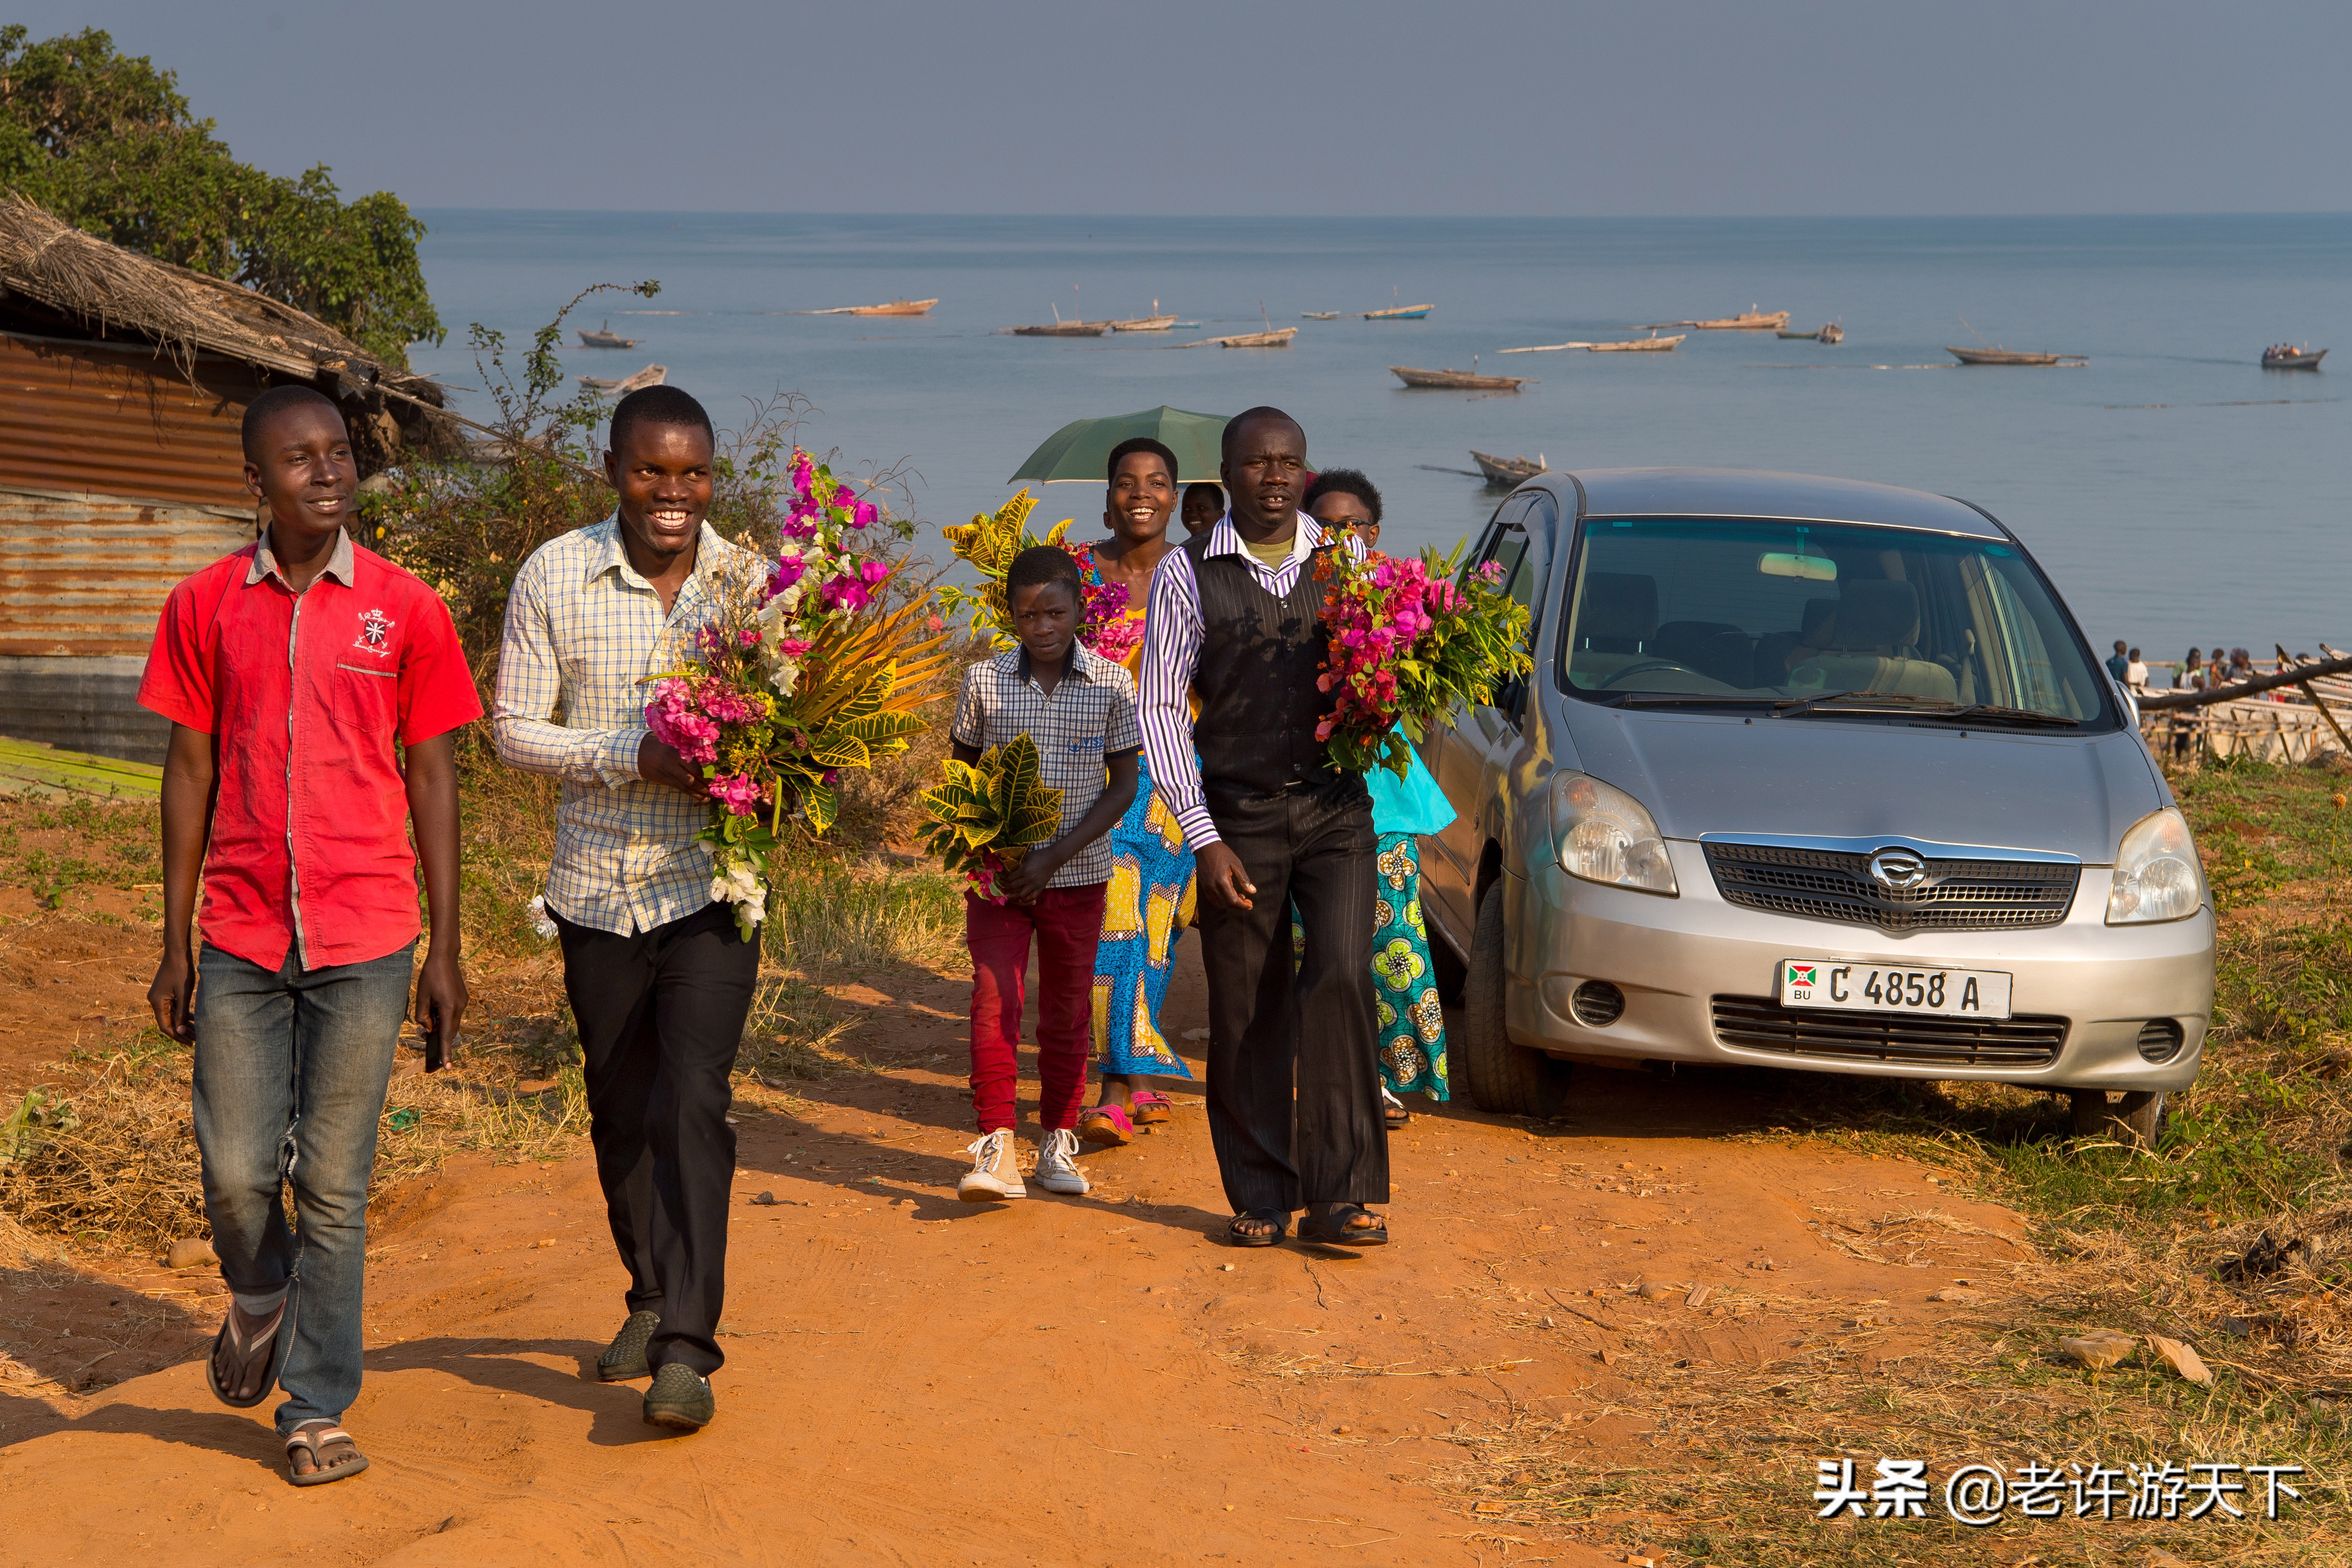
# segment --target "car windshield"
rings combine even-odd
[[[2063,727],[2099,725],[2113,713],[2071,623],[2041,575],[2013,547],[1995,540],[1879,527],[1738,519],[1587,519],[1560,662],[1563,687],[1591,700],[1627,704],[1766,705],[1789,715],[1876,709]]]

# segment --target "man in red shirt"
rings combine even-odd
[[[483,712],[446,606],[415,576],[354,544],[344,530],[357,485],[349,435],[334,403],[309,387],[279,386],[257,396],[243,416],[246,481],[271,517],[264,538],[182,581],[168,598],[140,690],[140,703],[173,723],[163,782],[164,953],[149,996],[159,1029],[194,1048],[193,1106],[206,1212],[232,1301],[206,1367],[213,1392],[232,1406],[257,1406],[278,1385],[289,1396],[275,1414],[293,1485],[315,1485],[355,1475],[369,1463],[339,1422],[360,1388],[366,1192],[420,925],[415,877],[421,853],[433,936],[414,991],[416,1022],[452,1040],[468,998],[459,963],[457,799],[452,735]],[[195,958],[189,932],[202,881],[204,953]],[[285,1224],[281,1187],[292,1188],[297,1226]]]

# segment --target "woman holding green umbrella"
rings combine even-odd
[[[1157,1024],[1178,941],[1194,913],[1194,859],[1181,830],[1152,788],[1147,769],[1139,779],[1135,802],[1110,835],[1114,859],[1093,983],[1091,1032],[1102,1083],[1098,1102],[1079,1122],[1081,1141],[1101,1146],[1129,1143],[1136,1127],[1169,1121],[1173,1105],[1144,1081],[1160,1076],[1190,1077],[1189,1070],[1163,1037]],[[1089,564],[1104,580],[1127,587],[1129,618],[1141,622],[1153,572],[1171,546],[1166,536],[1178,499],[1176,456],[1156,438],[1122,440],[1108,455],[1108,497],[1104,517],[1111,537],[1090,547]],[[1129,660],[1131,671],[1139,665],[1143,642],[1139,636]]]

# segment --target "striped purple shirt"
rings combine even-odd
[[[1198,588],[1190,554],[1179,548],[1164,556],[1155,570],[1149,593],[1139,709],[1151,787],[1181,825],[1194,852],[1221,840],[1206,805],[1188,700],[1205,634]],[[1247,552],[1228,514],[1214,525],[1206,555],[1239,557],[1266,592],[1278,598],[1289,593],[1313,551],[1326,541],[1326,532],[1311,517],[1299,512],[1290,556],[1270,570]],[[1351,554],[1362,556],[1361,542],[1350,537]]]

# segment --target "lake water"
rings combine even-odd
[[[522,339],[587,283],[659,278],[657,299],[600,296],[572,320],[643,339],[636,350],[567,350],[568,371],[617,376],[658,361],[725,425],[754,396],[798,391],[817,405],[803,437],[852,459],[910,463],[917,515],[938,525],[999,504],[1021,459],[1069,419],[1166,405],[1222,415],[1269,402],[1301,418],[1315,465],[1364,468],[1387,497],[1387,549],[1450,543],[1483,521],[1499,497],[1466,474],[1469,449],[1545,456],[1554,468],[1663,465],[1759,467],[1856,477],[1957,495],[1980,504],[2020,534],[2103,652],[2118,636],[2169,659],[2189,645],[2352,647],[2344,582],[2352,561],[2351,406],[2332,390],[2352,374],[2352,215],[1984,219],[1542,220],[1003,218],[426,211],[425,269],[450,341],[415,352],[417,367],[459,386],[473,382],[464,328],[478,320]],[[1666,354],[1495,355],[1503,347],[1632,336],[1631,324],[1733,314],[1753,302],[1804,329],[1836,319],[1848,334],[1838,348],[1747,332],[1697,332]],[[1155,299],[1202,330],[1080,340],[1012,339],[994,329],[1062,316],[1143,316]],[[1514,396],[1404,391],[1388,366],[1471,367],[1542,379]],[[1976,343],[1988,342],[2090,355],[2084,369],[1954,368],[1941,345]],[[1163,350],[1157,343],[1258,329],[1301,327],[1287,350]],[[2342,349],[2320,372],[2264,372],[2258,351],[2280,339]],[[1101,487],[1070,483],[1047,489],[1043,516],[1097,526]],[[938,296],[922,319],[797,316],[775,312]],[[1376,309],[1395,301],[1436,305],[1423,322],[1304,321],[1302,311]]]

